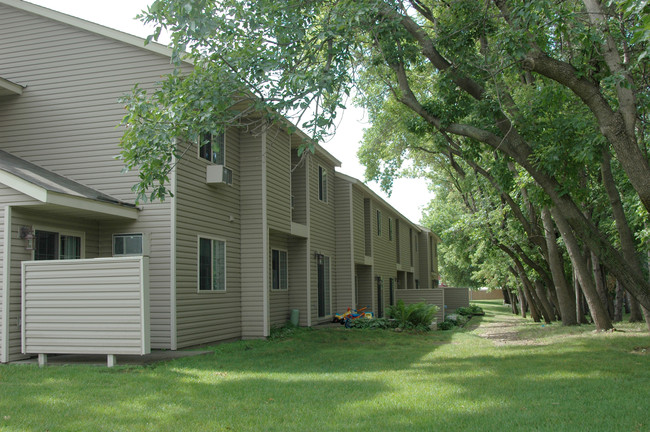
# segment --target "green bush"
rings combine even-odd
[[[438,324],[438,329],[441,330],[448,330],[452,329],[455,325],[454,322],[453,322],[446,320]]]
[[[455,312],[458,314],[465,316],[471,316],[473,315],[473,311],[471,307],[458,307]]]
[[[456,325],[461,327],[467,323],[471,317],[463,316],[465,315],[455,314],[449,314],[444,320],[452,322]]]
[[[484,316],[485,314],[485,313],[481,307],[477,305],[470,305],[469,309],[471,309],[472,313],[472,315],[479,316]]]
[[[368,329],[386,329],[395,328],[399,325],[396,321],[383,318],[370,319],[364,318],[359,318],[352,320],[345,326],[349,328]]]
[[[423,302],[407,305],[400,299],[395,306],[390,306],[387,310],[387,316],[397,321],[399,328],[408,329],[422,327],[427,327],[432,323],[439,308],[435,305],[427,304]]]

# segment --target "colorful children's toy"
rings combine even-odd
[[[351,308],[348,308],[347,311],[342,314],[335,314],[333,318],[333,322],[338,322],[347,327],[349,322],[356,319],[361,318],[373,319],[373,312],[363,312],[368,308],[366,307],[356,310],[352,310]]]

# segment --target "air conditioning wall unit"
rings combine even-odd
[[[207,166],[206,171],[206,183],[210,185],[216,185],[223,184],[232,185],[233,174],[231,170],[223,165],[211,165],[213,164]]]

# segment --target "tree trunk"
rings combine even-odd
[[[547,298],[547,291],[544,285],[541,281],[537,280],[534,283],[536,295],[541,305],[542,313],[546,322],[550,324],[554,317],[553,308],[551,304]]]
[[[629,322],[631,323],[640,322],[644,319],[642,314],[640,305],[628,291],[628,298],[630,309],[630,313]]]
[[[542,219],[544,227],[548,253],[548,260],[551,271],[559,305],[562,324],[566,326],[578,324],[576,312],[576,304],[574,296],[569,287],[565,274],[562,260],[556,240],[555,229],[549,210],[545,207],[542,211]]]
[[[504,300],[504,304],[511,304],[511,298],[509,290],[506,288],[502,288],[502,293]]]
[[[556,290],[554,285],[551,284],[546,287],[547,289],[547,297],[549,301],[553,308],[553,313],[557,321],[561,321],[561,314],[559,306],[559,303]]]
[[[520,306],[520,310],[522,318],[526,318],[526,312],[527,306],[524,294],[523,293],[521,288],[519,286],[518,290],[519,294]]]
[[[574,274],[575,303],[576,305],[576,313],[579,324],[587,324],[590,322],[586,318],[582,290],[578,278],[576,274]]]
[[[625,294],[622,286],[620,282],[616,281],[616,292],[614,306],[614,313],[613,322],[621,322],[623,313],[623,301]]]
[[[576,238],[568,223],[555,207],[551,211],[553,218],[563,238],[572,263],[579,280],[580,284],[591,313],[592,318],[598,331],[608,330],[613,328],[611,321],[598,296],[592,276],[589,271],[586,258],[582,255]]]
[[[604,279],[603,270],[597,257],[592,251],[591,254],[591,262],[594,280],[597,293],[604,308],[607,312],[611,319],[613,319],[613,305],[609,297],[607,290]]]
[[[620,196],[611,171],[610,155],[607,150],[603,150],[603,160],[601,165],[601,169],[603,184],[606,190],[619,235],[623,256],[628,263],[632,271],[636,273],[639,277],[644,278],[641,263],[637,254],[633,234],[626,219]],[[646,308],[642,306],[642,310],[649,330],[650,332],[650,314]],[[634,296],[634,290],[627,289]],[[628,287],[623,283],[624,287]]]
[[[518,315],[519,313],[518,307],[517,305],[518,301],[517,296],[515,293],[510,293],[510,303],[512,311],[513,314]]]

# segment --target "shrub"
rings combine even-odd
[[[448,330],[452,329],[455,325],[453,322],[446,320],[438,324],[438,329],[441,330]]]
[[[469,320],[469,318],[465,316],[457,314],[449,314],[451,315],[447,315],[446,319],[444,320],[452,322],[456,325],[461,327],[466,324]]]
[[[387,315],[396,320],[400,328],[416,328],[419,326],[423,326],[428,327],[434,319],[439,307],[435,305],[430,305],[423,302],[407,305],[400,299],[395,306],[390,306],[387,310]]]
[[[383,318],[370,319],[364,318],[357,318],[359,319],[349,320],[346,327],[350,328],[369,329],[388,329],[397,327],[399,325],[396,321]]]
[[[485,313],[482,308],[477,305],[470,305],[469,309],[470,308],[472,312],[472,315],[479,316],[484,316],[485,314]]]
[[[473,315],[473,311],[471,307],[458,307],[455,312],[458,314],[465,316],[471,316]]]

